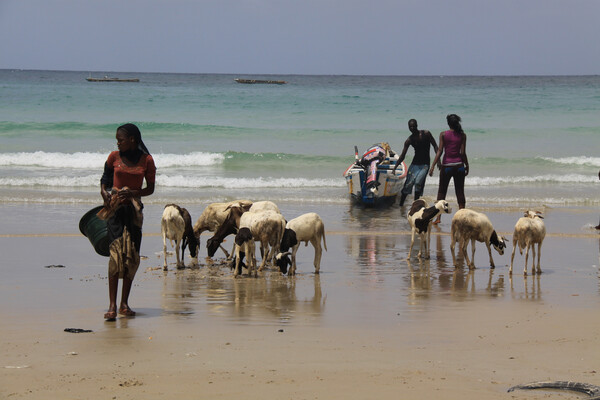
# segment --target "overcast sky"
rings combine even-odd
[[[0,0],[0,69],[36,69],[102,71],[276,74],[424,75],[497,75],[600,74],[600,0]]]

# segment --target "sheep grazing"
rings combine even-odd
[[[177,268],[184,268],[184,253],[186,246],[189,246],[190,255],[192,258],[192,265],[197,265],[197,258],[199,242],[193,232],[191,216],[186,209],[174,204],[167,204],[164,209],[161,221],[161,231],[163,239],[163,245],[164,263],[163,270],[168,270],[167,265],[167,246],[166,242],[169,238],[172,247],[175,240],[176,258]],[[181,242],[181,258],[180,260],[179,246]]]
[[[212,203],[207,206],[202,213],[194,225],[193,229],[195,236],[199,239],[202,232],[207,231],[215,233],[229,214],[229,207],[234,206],[239,206],[245,211],[249,210],[253,203],[248,200],[235,200],[235,201],[219,203]],[[221,248],[228,259],[230,255],[221,245]]]
[[[252,235],[252,239],[246,240],[244,248],[254,247],[254,241],[259,241],[261,245],[261,251],[262,261],[257,270],[261,272],[266,264],[279,249],[286,225],[286,221],[281,214],[270,210],[254,212],[248,211],[241,216],[239,224],[240,231],[244,228],[248,228]],[[257,264],[254,258],[249,254],[250,250],[246,250],[248,263],[249,272],[256,271],[253,267]],[[236,243],[236,253],[239,247]],[[251,253],[255,252],[252,248]]]
[[[281,214],[271,210],[253,212],[249,211],[245,212],[240,206],[231,206],[229,209],[229,214],[223,223],[211,238],[207,240],[207,245],[208,255],[212,257],[221,244],[225,237],[230,234],[238,234],[238,229],[244,227],[249,228],[252,234],[252,246],[254,246],[254,241],[261,241],[261,250],[262,262],[258,270],[261,271],[272,254],[278,251],[285,227],[285,220]],[[254,261],[248,256],[249,269]],[[234,253],[238,251],[234,246]],[[237,267],[235,273],[239,273]],[[272,250],[268,251],[270,245]],[[243,240],[238,237],[238,241]],[[239,243],[245,243],[246,240]]]
[[[255,245],[252,234],[249,228],[244,227],[239,229],[239,230],[235,237],[234,258],[232,265],[234,269],[234,276],[240,275],[242,271],[242,267],[247,267],[243,262],[244,256],[247,256],[249,274],[256,269],[255,254]]]
[[[216,231],[212,237],[208,239],[206,245],[208,253],[208,257],[213,257],[217,249],[222,247],[221,245],[226,236],[237,233],[241,216],[246,212],[243,207],[236,205],[228,206],[226,217]]]
[[[499,254],[503,255],[507,240],[506,238],[498,236],[489,219],[485,214],[468,209],[461,209],[456,212],[452,220],[451,227],[451,247],[453,264],[458,267],[455,255],[455,243],[459,242],[459,251],[463,256],[470,270],[474,268],[475,241],[484,242],[488,250],[491,269],[495,267],[492,256],[490,244],[494,247]],[[467,246],[469,241],[471,241],[472,257],[470,262],[467,253]]]
[[[514,256],[517,244],[521,255],[523,254],[523,249],[526,249],[525,258],[525,265],[523,273],[527,276],[527,267],[529,252],[530,248],[532,252],[532,263],[531,272],[533,276],[536,272],[535,261],[536,252],[535,251],[535,244],[538,244],[537,259],[537,273],[541,274],[540,260],[542,243],[545,237],[546,231],[541,212],[530,211],[526,211],[522,217],[516,223],[513,235],[513,248],[511,258],[511,262],[509,274],[512,274]]]
[[[305,242],[306,247],[309,241],[313,246],[315,250],[314,262],[315,274],[319,274],[320,270],[320,263],[322,254],[321,239],[323,242],[323,247],[327,250],[324,225],[319,215],[315,213],[308,213],[300,216],[289,221],[286,226],[281,243],[280,250],[284,253],[279,253],[275,258],[275,262],[283,274],[288,273],[288,267],[290,264],[289,275],[294,275],[296,270],[296,254],[301,242]],[[293,249],[289,252],[289,248]],[[291,254],[291,262],[289,257]]]
[[[420,257],[429,258],[431,225],[433,220],[442,213],[450,213],[451,209],[447,201],[443,200],[437,201],[434,206],[429,207],[427,203],[424,199],[419,199],[414,201],[407,215],[408,222],[411,228],[411,242],[408,254],[408,259],[411,256],[416,234],[420,235],[420,249],[417,256]]]

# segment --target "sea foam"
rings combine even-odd
[[[99,153],[83,152],[69,153],[36,151],[37,152],[0,153],[0,166],[13,166],[34,167],[57,168],[86,169],[97,169],[101,171],[108,156],[108,153]],[[216,165],[221,164],[225,158],[224,154],[218,153],[195,152],[186,154],[152,154],[157,166],[165,168],[176,167],[192,167]]]

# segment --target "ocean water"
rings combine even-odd
[[[87,83],[88,72],[26,71],[0,70],[0,203],[99,203],[99,181],[108,152],[116,149],[115,130],[122,122],[137,123],[158,167],[156,193],[143,201],[156,205],[174,201],[186,205],[238,198],[307,204],[349,204],[343,172],[353,161],[355,144],[362,151],[375,142],[386,141],[398,152],[409,134],[407,120],[417,118],[420,129],[429,129],[436,137],[446,128],[445,117],[449,112],[462,116],[471,171],[466,180],[467,205],[566,206],[600,206],[598,171],[600,166],[600,76],[522,77],[492,77],[256,76],[205,74],[96,73],[92,76],[114,75],[140,78],[140,83]],[[234,78],[286,79],[287,85],[245,85],[234,82]],[[438,172],[427,180],[425,195],[436,197]],[[451,185],[447,199],[456,201]],[[410,164],[412,148],[405,162]]]

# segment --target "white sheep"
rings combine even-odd
[[[434,206],[429,207],[427,202],[423,199],[419,199],[414,201],[407,215],[408,222],[411,228],[411,242],[408,254],[408,258],[410,258],[415,239],[415,235],[419,233],[420,239],[420,249],[418,255],[419,259],[420,257],[429,258],[431,225],[433,220],[443,212],[446,213],[450,213],[451,209],[447,201],[443,200],[437,201]]]
[[[245,239],[244,242],[251,242],[244,247],[254,246],[254,241],[259,241],[261,245],[262,262],[257,271],[262,271],[267,262],[278,250],[285,230],[286,222],[281,214],[270,210],[253,212],[249,211],[242,214],[239,221],[239,229],[248,228],[252,235],[252,239]],[[252,273],[253,268],[256,264],[255,259],[251,259],[248,254],[248,264],[249,272]],[[235,275],[237,276],[240,272],[237,267],[239,256],[236,260],[236,268]],[[235,247],[235,253],[238,254],[240,245],[236,242]],[[250,253],[255,253],[251,250]]]
[[[229,208],[236,205],[241,207],[243,211],[248,211],[253,204],[250,200],[236,200],[231,202],[213,203],[209,204],[204,210],[194,225],[193,230],[199,242],[200,234],[205,231],[216,232],[223,223],[229,214]],[[220,247],[229,259],[230,254],[221,246]]]
[[[192,229],[191,216],[187,210],[174,204],[169,204],[165,206],[161,220],[161,230],[163,241],[164,264],[163,269],[168,271],[167,264],[167,239],[169,239],[172,247],[175,240],[176,258],[176,262],[177,268],[184,268],[184,252],[187,245],[189,245],[189,249],[192,260],[192,265],[197,265],[197,259],[199,243]],[[180,257],[179,248],[181,242],[181,259]]]
[[[507,240],[503,237],[499,237],[493,227],[488,217],[484,214],[468,209],[460,209],[455,214],[452,220],[451,229],[451,248],[453,264],[458,267],[455,255],[455,243],[459,242],[459,251],[463,256],[470,269],[474,269],[475,241],[485,242],[487,248],[491,267],[495,268],[490,245],[491,243],[499,254],[503,255]],[[472,256],[470,262],[467,253],[467,246],[469,241],[471,242]]]
[[[322,254],[321,239],[323,242],[323,246],[327,252],[324,223],[318,214],[314,213],[307,213],[291,220],[286,224],[286,228],[281,243],[280,250],[284,252],[276,255],[275,262],[279,267],[281,272],[284,274],[288,272],[287,267],[291,264],[289,275],[294,275],[296,268],[296,254],[301,242],[305,242],[306,247],[309,241],[313,246],[315,250],[314,262],[315,274],[320,274],[320,263]],[[287,251],[291,246],[292,252]],[[291,254],[291,261],[287,258]]]
[[[274,202],[270,201],[257,201],[259,202],[254,202],[248,211],[253,212],[269,210],[281,214],[280,210],[276,204]]]
[[[525,265],[523,273],[527,276],[527,267],[529,252],[530,248],[532,252],[532,263],[531,272],[533,276],[536,272],[535,259],[536,253],[534,244],[538,244],[537,259],[537,273],[541,274],[540,258],[541,254],[541,246],[546,234],[545,225],[543,221],[543,217],[540,212],[530,211],[526,211],[522,217],[516,223],[513,235],[513,248],[511,258],[511,262],[509,274],[512,274],[514,256],[517,244],[521,255],[523,254],[523,249],[526,249],[525,258]]]

